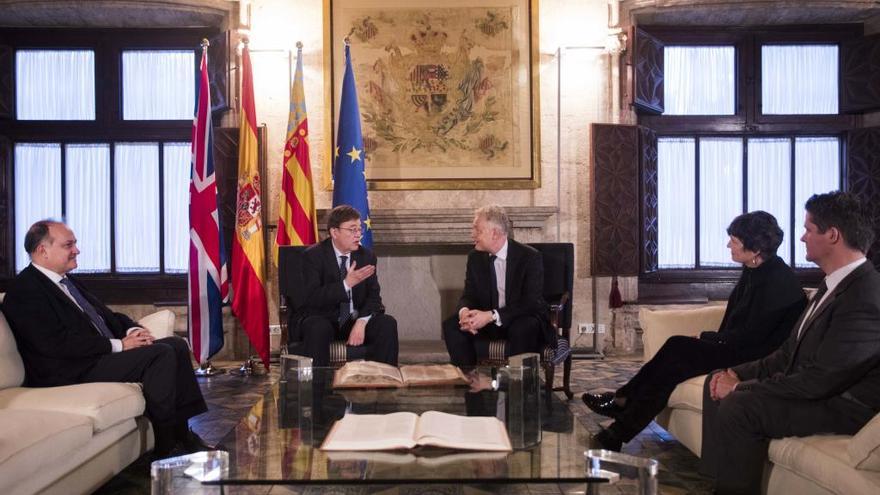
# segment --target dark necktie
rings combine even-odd
[[[490,309],[498,309],[498,301],[499,297],[498,292],[497,278],[494,263],[497,256],[493,255],[489,255],[489,260],[490,289]]]
[[[339,310],[338,319],[340,326],[344,325],[349,318],[351,313],[350,301],[351,297],[350,291],[346,291],[348,296],[346,300],[340,303]],[[347,263],[348,257],[343,255],[339,257],[340,261],[339,268],[340,278],[344,281],[347,275]]]
[[[66,277],[59,282],[65,286],[70,294],[90,320],[97,330],[105,337],[109,339],[115,338],[114,335],[107,326],[105,321],[98,313],[94,307],[83,295],[73,283]]]
[[[816,309],[817,309],[823,297],[827,292],[828,289],[825,280],[823,280],[811,301],[807,315],[799,330],[798,337],[799,339],[802,335],[804,330],[814,317]]]

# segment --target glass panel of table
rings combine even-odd
[[[476,391],[467,386],[411,387],[375,389],[332,389],[333,368],[302,366],[288,359],[282,359],[282,377],[220,443],[229,453],[228,470],[221,479],[208,484],[346,485],[351,484],[486,484],[604,482],[604,479],[587,477],[585,452],[589,433],[573,416],[567,406],[554,396],[550,404],[543,403],[538,366],[510,366],[496,369],[480,368],[476,370],[485,389]],[[506,424],[514,449],[511,453],[480,452],[422,447],[406,451],[360,452],[323,452],[320,446],[334,422],[347,414],[382,414],[404,411],[420,414],[432,410],[471,416],[496,416]]]

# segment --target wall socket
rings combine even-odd
[[[269,334],[272,335],[280,335],[281,333],[281,326],[279,325],[270,325],[269,328]]]
[[[596,331],[596,325],[593,323],[578,323],[578,335],[590,334],[594,334]],[[598,324],[598,333],[604,334],[606,330],[606,324]]]

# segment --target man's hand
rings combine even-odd
[[[474,310],[463,308],[459,322],[460,329],[474,334],[487,325],[493,322],[493,315],[491,311],[486,311]]]
[[[122,339],[123,350],[127,350],[149,345],[153,343],[154,339],[151,333],[146,328],[138,328],[128,333],[126,337]]]
[[[355,321],[352,327],[349,337],[347,341],[347,345],[354,346],[361,346],[364,342],[365,330],[366,324],[366,320],[359,319]]]
[[[375,273],[375,265],[367,265],[361,268],[357,268],[357,263],[353,259],[349,267],[345,281],[349,288],[352,288],[371,276]]]
[[[714,374],[710,383],[710,395],[713,400],[720,401],[728,395],[740,381],[736,373],[731,368],[724,371]]]

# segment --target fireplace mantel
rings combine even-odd
[[[472,244],[471,231],[474,210],[470,208],[437,208],[433,209],[372,209],[370,213],[374,244],[379,245],[463,245]],[[514,226],[514,237],[526,239],[541,238],[547,219],[558,212],[555,206],[538,206],[536,207],[504,207]],[[318,211],[319,225],[326,225],[326,216],[329,210],[323,209]]]

